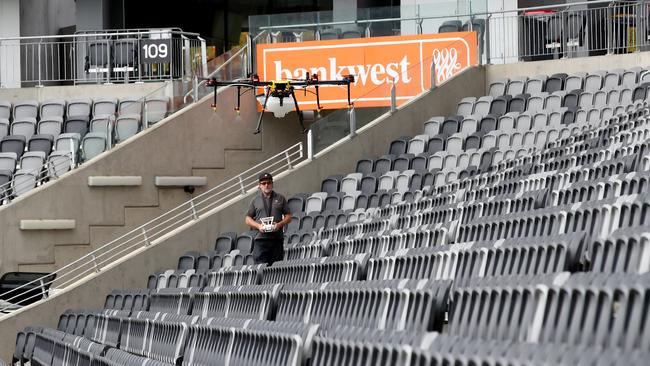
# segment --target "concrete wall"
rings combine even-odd
[[[5,87],[20,87],[20,60],[19,41],[3,41],[0,45],[0,52],[3,56],[0,59],[0,88]],[[20,5],[19,0],[0,0],[0,38],[11,38],[20,36]]]
[[[27,36],[57,35],[62,28],[73,26],[76,24],[76,4],[75,0],[58,0],[54,1],[30,0],[20,0],[20,36]]]
[[[243,198],[239,197],[217,209],[212,213],[157,241],[154,245],[131,254],[129,258],[102,270],[99,274],[93,275],[66,291],[58,293],[42,303],[33,305],[0,320],[0,356],[8,360],[13,351],[16,332],[28,325],[56,326],[59,314],[68,308],[83,309],[101,308],[105,296],[111,289],[144,287],[149,274],[161,269],[175,267],[179,256],[187,250],[208,250],[219,232],[244,230],[243,216],[253,191]],[[390,141],[399,136],[421,132],[423,122],[432,115],[447,115],[454,112],[458,100],[467,95],[480,95],[484,87],[484,70],[477,68],[466,71],[439,88],[402,106],[396,114],[387,114],[359,130],[357,137],[340,141],[335,148],[330,148],[317,155],[313,161],[301,163],[291,171],[277,176],[275,186],[278,191],[290,195],[297,192],[318,191],[323,178],[330,174],[354,171],[357,158],[370,154],[382,154],[387,151]],[[165,154],[151,163],[155,165],[169,157]],[[132,147],[145,146],[140,142]],[[192,156],[196,151],[188,151]]]
[[[252,135],[257,118],[257,107],[250,93],[243,101],[241,117],[236,121],[233,109],[223,107],[216,114],[210,107],[210,96],[95,158],[73,171],[32,191],[0,209],[0,271],[52,271],[170,209],[190,198],[181,188],[157,188],[154,184],[155,176],[207,176],[207,185],[196,189],[196,195],[245,170],[269,156],[285,149],[304,137],[291,117],[283,119],[266,118],[262,135]],[[88,176],[142,176],[142,185],[133,187],[88,187]],[[38,220],[59,219],[75,220],[75,229],[61,230],[20,230],[20,220]],[[219,103],[223,106],[235,105],[236,89],[229,89],[220,94]]]
[[[0,100],[13,102],[24,100],[34,100],[41,102],[50,99],[61,99],[66,100],[82,98],[108,98],[141,97],[156,92],[154,96],[166,96],[171,97],[173,94],[173,87],[171,82],[151,82],[153,83],[129,84],[100,84],[69,86],[51,86],[39,88],[0,88]]]

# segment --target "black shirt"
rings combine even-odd
[[[277,223],[282,220],[282,216],[291,213],[287,204],[286,198],[282,195],[273,191],[270,198],[272,199],[272,204],[269,206],[269,198],[265,198],[262,192],[259,192],[251,202],[246,215],[258,222],[261,222],[261,218],[272,216],[274,217],[274,223]],[[270,233],[258,233],[256,238],[279,238],[283,236],[282,230]],[[269,213],[266,208],[271,208]]]

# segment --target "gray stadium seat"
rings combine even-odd
[[[55,140],[63,130],[63,119],[60,117],[46,117],[48,118],[43,118],[37,123],[36,133],[40,135],[51,135]]]
[[[119,115],[130,115],[135,114],[141,116],[143,113],[142,108],[143,110],[143,99],[136,97],[128,97],[126,98],[121,98],[119,101],[117,111]]]
[[[55,178],[60,176],[71,169],[72,159],[70,151],[65,151],[55,150],[50,154],[48,158],[47,171],[47,175]]]
[[[11,119],[12,108],[12,104],[8,101],[4,100],[0,100],[0,119],[9,120]]]
[[[35,133],[36,129],[36,119],[32,117],[17,117],[11,125],[10,134],[13,135],[19,135],[24,136],[27,141]]]
[[[4,137],[0,141],[0,152],[12,152],[16,154],[16,158],[19,160],[25,150],[26,140],[25,136],[19,135],[9,135]]]
[[[91,113],[93,117],[97,117],[106,115],[113,116],[116,114],[117,108],[117,98],[98,98],[93,100],[92,109],[92,113]]]
[[[115,122],[115,138],[117,142],[123,141],[133,136],[139,132],[140,126],[139,115],[120,115]]]
[[[38,173],[30,170],[18,169],[14,174],[12,184],[12,191],[14,196],[17,197],[22,195],[30,191],[35,188],[37,183]]]
[[[62,119],[65,113],[66,105],[64,100],[55,99],[51,99],[45,101],[41,103],[39,111],[40,120],[53,117]]]
[[[89,160],[107,150],[107,141],[106,134],[102,132],[88,132],[83,138],[81,142],[81,148],[83,160],[85,161]]]
[[[66,115],[68,118],[73,117],[82,117],[89,118],[91,114],[92,105],[92,101],[89,99],[75,99],[67,101],[67,108]]]
[[[167,116],[169,109],[168,105],[169,103],[169,98],[146,98],[144,106],[144,114],[143,123],[153,124],[159,122]]]
[[[14,121],[19,120],[26,118],[34,119],[38,118],[38,102],[31,100],[26,100],[22,101],[19,101],[13,104],[13,108],[12,115]]]

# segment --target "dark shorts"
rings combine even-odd
[[[275,262],[283,260],[284,256],[283,242],[284,242],[283,238],[255,238],[254,245],[252,254],[256,264],[260,264],[265,263],[270,266]]]

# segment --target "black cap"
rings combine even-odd
[[[260,183],[262,181],[268,181],[268,180],[272,181],[273,179],[272,175],[270,173],[266,172],[260,174],[259,179]]]

